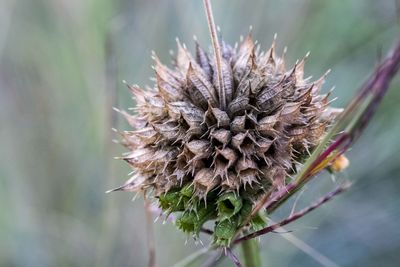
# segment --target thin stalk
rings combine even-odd
[[[243,267],[243,266],[239,260],[233,252],[231,248],[226,248],[226,253],[227,255],[232,261],[235,265],[237,267]]]
[[[243,254],[244,262],[244,267],[259,267],[263,266],[261,264],[260,249],[258,241],[255,239],[250,239],[242,242],[241,246]]]
[[[322,205],[329,201],[334,197],[342,193],[348,189],[352,185],[349,183],[345,183],[318,200],[317,202],[305,208],[298,212],[292,214],[292,215],[278,223],[274,224],[252,233],[244,236],[235,240],[234,243],[235,244],[242,242],[245,242],[249,240],[253,240],[255,238],[273,231],[292,222],[297,220],[297,219],[301,218],[312,211],[318,208]]]
[[[215,61],[218,86],[218,93],[220,105],[221,109],[224,110],[226,109],[226,98],[224,84],[222,76],[221,49],[218,40],[216,28],[213,15],[211,4],[210,0],[205,0],[203,1],[207,19],[207,20],[210,32],[212,44],[214,52]]]

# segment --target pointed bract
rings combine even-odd
[[[135,86],[130,87],[137,102],[136,114],[122,113],[133,127],[139,126],[134,131],[121,133],[124,145],[131,151],[124,158],[136,172],[127,183],[116,190],[138,191],[149,190],[156,197],[161,197],[166,212],[183,209],[187,211],[179,221],[180,227],[186,231],[191,231],[185,223],[188,216],[196,218],[193,214],[201,207],[212,208],[219,196],[228,194],[233,199],[238,197],[251,206],[266,192],[273,189],[279,190],[288,183],[289,176],[293,176],[296,170],[293,166],[303,161],[308,154],[320,141],[340,110],[329,107],[328,95],[319,95],[324,77],[313,83],[307,79],[303,79],[305,58],[288,70],[284,69],[284,60],[275,55],[275,41],[267,52],[261,53],[249,34],[237,48],[233,48],[220,39],[220,46],[222,51],[220,81],[218,81],[216,63],[213,54],[208,54],[196,43],[196,57],[192,56],[184,45],[178,41],[178,50],[174,69],[166,68],[154,54],[156,83],[153,91],[144,91]],[[174,197],[175,209],[168,210],[165,196]],[[228,220],[234,220],[239,224],[241,219],[239,210],[234,210]],[[223,85],[226,108],[221,101],[219,84]],[[180,193],[183,188],[192,188],[190,197]],[[218,220],[217,227],[224,225],[223,220],[227,219],[226,214]],[[225,213],[220,210],[214,214]],[[199,231],[197,225],[193,231]]]

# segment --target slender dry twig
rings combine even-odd
[[[214,52],[215,61],[217,73],[218,88],[218,92],[220,105],[223,110],[226,108],[226,98],[223,79],[222,76],[221,49],[218,40],[216,28],[213,15],[212,8],[210,0],[205,0],[203,1],[207,18],[207,20],[210,32],[212,44]]]
[[[273,231],[280,227],[288,224],[300,218],[319,207],[330,200],[337,195],[343,192],[349,188],[350,187],[350,183],[345,183],[345,184],[330,192],[320,199],[320,200],[306,208],[305,208],[300,211],[293,214],[287,218],[278,223],[271,225],[260,230],[247,235],[237,239],[234,242],[234,244],[240,243],[240,242],[254,238],[268,233]]]

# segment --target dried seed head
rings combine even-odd
[[[178,225],[183,231],[198,232],[203,221],[217,218],[216,233],[221,232],[220,243],[226,243],[226,228],[222,229],[222,225],[228,224],[235,229],[240,225],[244,212],[242,207],[249,209],[258,198],[269,190],[282,188],[296,171],[296,167],[319,142],[339,110],[329,107],[328,96],[319,94],[325,76],[314,82],[303,78],[305,57],[289,70],[285,69],[284,59],[275,56],[275,43],[265,52],[260,52],[249,34],[237,48],[233,48],[222,40],[220,44],[221,49],[220,80],[217,76],[217,65],[212,54],[207,54],[196,42],[196,53],[194,57],[179,42],[174,69],[166,68],[154,55],[156,83],[152,90],[143,90],[135,86],[129,87],[137,101],[136,114],[122,113],[136,130],[122,133],[123,143],[131,152],[123,158],[133,167],[134,175],[120,190],[133,191],[151,191],[160,201],[161,208],[168,212],[184,211]],[[220,100],[223,92],[224,101]]]

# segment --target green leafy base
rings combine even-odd
[[[253,201],[245,197],[241,197],[237,194],[232,192],[220,195],[213,193],[208,194],[207,199],[201,199],[193,195],[194,191],[192,186],[188,185],[180,189],[172,190],[165,194],[159,196],[159,204],[162,210],[168,214],[178,212],[181,214],[176,221],[176,226],[183,232],[198,236],[204,224],[211,220],[215,220],[213,237],[215,245],[223,247],[229,246],[239,229],[243,228],[247,222],[252,210],[252,205]],[[259,213],[250,220],[248,227],[254,230],[260,229],[265,226],[267,222],[266,218],[263,214]]]

